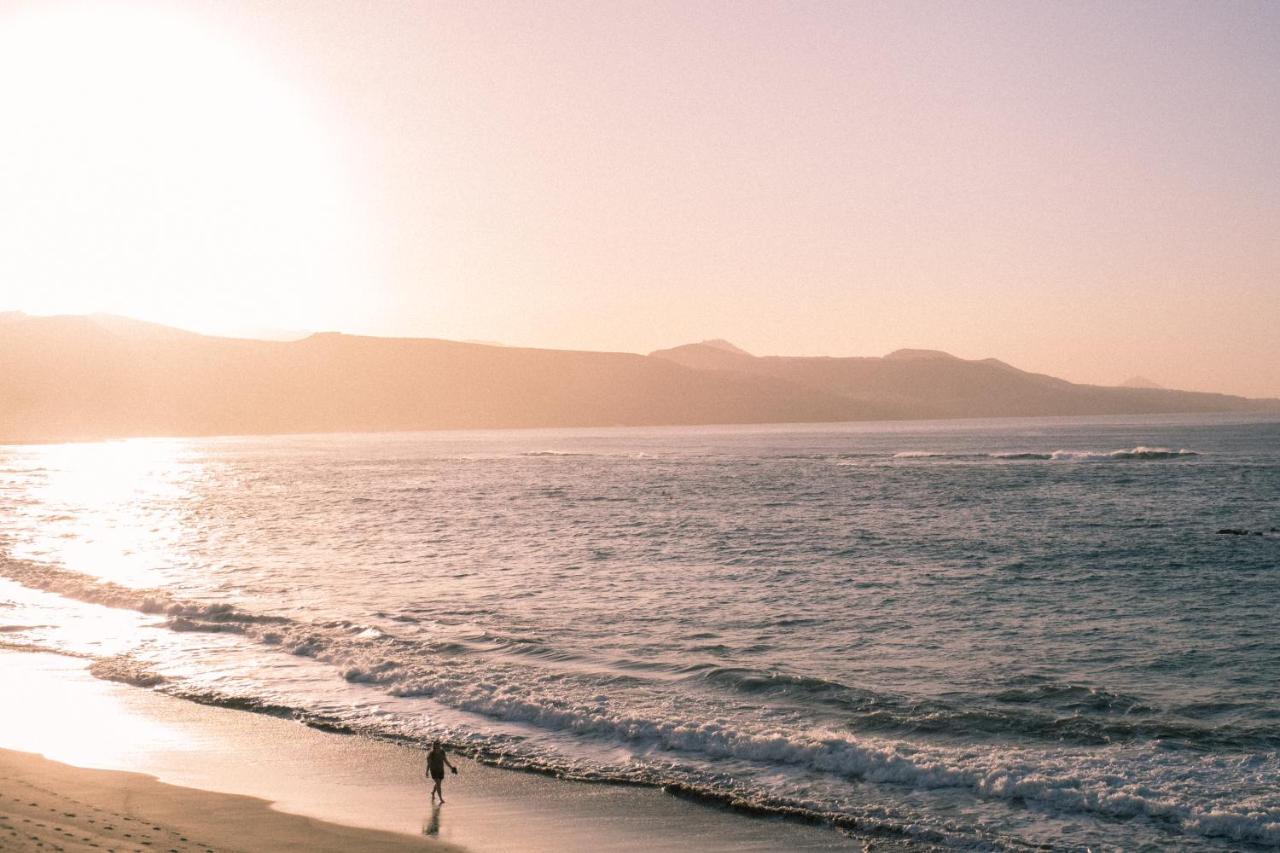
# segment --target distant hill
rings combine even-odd
[[[151,435],[191,435],[480,428],[826,421],[886,417],[888,412],[771,377],[701,371],[636,354],[542,350],[423,339],[373,338],[321,332],[294,343],[209,337],[120,318],[96,316],[31,317],[7,315],[0,322],[0,442],[23,442]]]
[[[693,368],[781,379],[798,386],[842,396],[861,405],[894,411],[898,417],[930,418],[1242,411],[1280,408],[1280,400],[1255,400],[1229,395],[1148,388],[1124,388],[1076,384],[1050,376],[1023,371],[996,359],[965,360],[937,350],[901,349],[882,358],[778,357],[755,357],[702,343],[653,352],[652,356]]]
[[[751,354],[726,340],[722,339],[710,339],[700,342],[704,346],[718,349],[731,354],[750,357]]]
[[[758,358],[719,340],[679,347],[650,355],[532,349],[426,339],[375,338],[323,333],[289,342],[212,337],[106,315],[40,317],[0,313],[0,442],[25,442],[140,436],[528,427],[846,421],[890,418],[1280,409],[1280,401],[1256,401],[1216,394],[1084,386],[1021,371],[994,360],[968,361],[928,351],[903,351],[882,359]]]
[[[1130,388],[1163,389],[1163,386],[1150,379],[1143,376],[1135,376],[1127,379],[1121,383],[1119,387]]]

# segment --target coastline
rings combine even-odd
[[[414,850],[454,851],[461,848],[390,832],[356,828],[274,810],[266,800],[169,785],[140,773],[80,768],[56,762],[34,754],[0,749],[0,847],[9,850],[63,850],[67,851],[156,849],[179,853],[209,853],[213,851],[298,850],[331,853],[359,850],[371,853],[402,853]]]
[[[44,653],[0,649],[0,674],[9,685],[22,685],[21,700],[0,704],[0,818],[0,848],[13,839],[35,849],[117,849],[168,850],[559,850],[863,850],[872,843],[833,828],[750,816],[677,798],[655,789],[571,781],[484,765],[454,754],[460,772],[445,781],[446,805],[432,808],[422,770],[422,751],[408,746],[313,729],[294,721],[245,711],[203,705],[138,687],[94,679],[86,661]],[[922,849],[896,841],[876,839],[875,850]],[[148,821],[138,834],[122,828],[124,815]]]

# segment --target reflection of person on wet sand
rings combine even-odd
[[[433,801],[431,815],[423,830],[424,835],[431,836],[438,836],[440,829],[440,804]]]
[[[444,801],[441,788],[444,775],[444,770],[447,765],[454,775],[458,769],[449,762],[445,751],[438,740],[432,742],[432,748],[427,757],[427,770],[434,783],[432,794],[432,802],[438,796],[441,803]]]

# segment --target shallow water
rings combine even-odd
[[[799,810],[870,830],[961,847],[1170,847],[1211,850],[1280,846],[1280,512],[1280,424],[1212,416],[682,429],[625,429],[156,440],[0,449],[0,642],[93,656],[96,674],[207,701],[272,710],[355,731],[420,739],[439,734],[489,759],[579,776],[679,786],[768,810]]]

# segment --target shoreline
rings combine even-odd
[[[46,789],[48,796],[71,797],[73,790],[98,790],[99,802],[109,804],[111,790],[146,791],[131,802],[151,802],[160,792],[192,814],[233,814],[231,836],[204,831],[204,824],[170,824],[170,812],[148,815],[154,826],[188,831],[158,835],[142,850],[326,850],[614,850],[864,850],[873,842],[832,827],[750,815],[643,787],[581,782],[482,764],[460,755],[450,755],[460,772],[445,779],[446,805],[431,807],[420,748],[353,735],[318,730],[292,720],[193,702],[139,687],[93,678],[85,660],[37,652],[0,649],[0,675],[10,684],[23,684],[23,701],[0,705],[0,817],[19,805],[8,763],[16,752],[28,752],[27,778]],[[95,826],[83,823],[49,841],[69,850]],[[875,850],[920,850],[925,846],[876,838]],[[211,848],[157,842],[184,836],[215,845]],[[268,830],[289,838],[319,838],[321,842],[270,843]],[[51,818],[79,810],[51,804],[40,809]],[[323,839],[344,839],[326,849]],[[10,831],[0,831],[0,848]]]
[[[0,848],[66,851],[155,849],[179,853],[209,853],[232,850],[305,850],[317,853],[342,853],[352,850],[386,853],[420,850],[457,851],[462,848],[391,832],[357,828],[275,810],[267,800],[166,784],[142,773],[83,768],[49,760],[37,754],[0,749]]]

